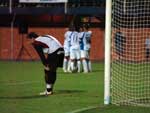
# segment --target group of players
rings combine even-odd
[[[81,26],[80,27],[78,32],[75,27],[72,25],[69,27],[64,36],[64,50],[65,52],[63,66],[63,71],[66,72],[77,72],[79,73],[83,71],[85,73],[91,72],[92,70],[91,66],[91,62],[89,58],[90,51],[91,45],[91,41],[92,31],[89,31],[89,26],[88,24],[84,24]],[[81,65],[82,63],[82,67]]]
[[[74,26],[69,27],[68,32],[67,30],[64,36],[65,36],[64,43],[64,47],[62,46],[58,40],[54,37],[50,35],[38,35],[38,34],[34,32],[30,32],[27,37],[29,40],[30,38],[29,43],[33,45],[34,48],[38,54],[42,62],[44,67],[46,91],[40,93],[40,95],[52,95],[53,93],[53,89],[57,76],[57,68],[63,66],[64,73],[65,72],[82,72],[81,66],[81,62],[83,66],[83,72],[86,73],[90,72],[92,71],[91,67],[91,63],[89,58],[90,46],[91,42],[91,38],[92,32],[88,30],[89,26],[86,24],[85,24],[81,26],[79,31],[78,32]]]

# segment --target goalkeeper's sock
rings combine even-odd
[[[51,84],[46,84],[46,88],[48,92],[52,91],[52,89],[53,85]]]

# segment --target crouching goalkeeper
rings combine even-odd
[[[56,80],[57,74],[57,69],[58,67],[62,67],[63,65],[64,54],[64,50],[62,46],[58,40],[54,37],[50,35],[46,35],[40,36],[37,34],[33,32],[32,32],[30,33],[29,33],[27,37],[29,38],[33,46],[37,52],[40,57],[41,60],[44,66],[45,76],[46,89],[45,91],[40,93],[40,95],[49,95],[53,94],[53,88]]]

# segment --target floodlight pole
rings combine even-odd
[[[67,6],[68,0],[64,3],[64,13],[67,14]]]
[[[9,0],[9,12],[11,15],[12,11],[12,0]]]
[[[105,19],[106,17],[105,24],[105,69],[104,74],[105,72],[104,83],[104,104],[106,105],[110,104],[110,71],[111,55],[111,22],[112,6],[112,0],[106,0],[106,6]]]
[[[14,13],[13,18],[11,22],[11,34],[10,32],[11,36],[10,35],[11,38],[11,60],[13,60],[14,54],[13,55],[14,45],[14,22],[16,17],[16,13],[15,15]]]
[[[11,52],[9,53],[11,53],[10,57],[12,57],[9,59],[13,60],[13,55],[14,57],[13,53],[14,45],[13,46],[14,35],[13,37],[14,33],[13,35],[13,29],[14,25],[15,15],[13,15],[13,18],[11,22],[10,31],[11,45],[10,44],[11,48]],[[9,0],[9,13],[11,16],[12,12],[12,0]]]

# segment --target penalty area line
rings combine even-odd
[[[88,107],[87,107],[79,109],[69,112],[66,113],[77,113],[88,110],[93,109],[99,107],[97,106],[90,106]]]

